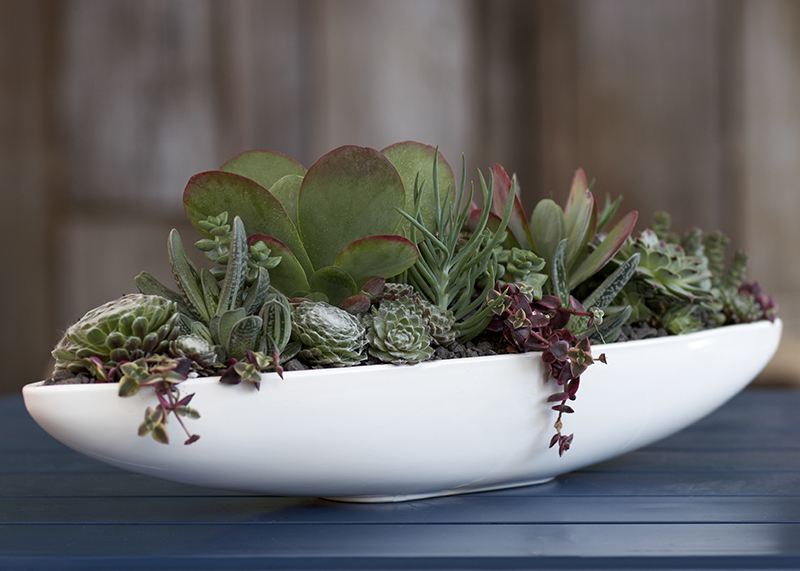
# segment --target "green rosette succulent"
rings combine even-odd
[[[548,278],[546,274],[541,272],[545,265],[545,260],[532,251],[513,247],[509,250],[502,250],[497,258],[504,271],[501,275],[502,282],[509,283],[524,283],[533,287],[533,294],[536,299],[541,299],[543,292],[543,287]]]
[[[428,324],[419,305],[408,297],[384,301],[365,318],[370,355],[382,361],[396,364],[407,363],[412,364],[429,359],[434,352],[431,346],[432,340]]]
[[[708,266],[708,259],[703,256],[689,256],[680,245],[659,239],[658,235],[653,230],[645,229],[636,240],[628,240],[619,252],[618,258],[624,260],[637,253],[640,255],[636,278],[644,281],[659,293],[687,300],[711,297],[712,274]]]
[[[201,336],[189,334],[191,335],[182,335],[170,342],[168,350],[168,355],[176,359],[186,358],[191,360],[193,369],[201,371],[204,370],[210,370],[214,365],[218,363],[218,356],[214,346]]]
[[[303,343],[303,347],[297,355],[309,365],[329,366],[348,366],[357,364],[366,359],[364,352],[366,341],[365,328],[356,317],[341,309],[324,302],[303,301],[295,307],[292,313],[292,328],[294,337]]]
[[[90,311],[68,329],[51,354],[56,359],[55,369],[78,373],[93,369],[90,365],[87,369],[87,359],[98,358],[107,366],[114,366],[121,361],[131,361],[167,351],[171,342],[178,338],[180,333],[179,322],[180,317],[175,302],[156,295],[131,294],[109,302]]]

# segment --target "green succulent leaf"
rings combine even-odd
[[[307,171],[302,165],[290,157],[274,151],[253,150],[241,153],[225,162],[218,170],[237,174],[248,178],[254,181],[264,188],[269,189],[285,176],[289,175],[303,177]]]
[[[492,170],[493,178],[492,210],[497,220],[488,226],[494,230],[500,226],[501,219],[500,217],[505,210],[510,194],[511,185],[516,183],[516,179],[511,179],[501,165],[495,164]],[[526,250],[534,250],[534,240],[526,217],[519,198],[519,193],[515,191],[513,210],[507,227],[516,242],[515,247]]]
[[[595,200],[586,183],[586,179],[583,169],[578,169],[574,176],[570,195],[564,213],[565,230],[569,243],[567,254],[567,268],[571,273],[575,268],[586,256],[588,252],[588,244],[595,236],[597,224],[597,209]]]
[[[297,208],[299,193],[303,180],[303,176],[293,175],[285,175],[269,188],[269,192],[278,199],[295,226],[298,227]]]
[[[381,151],[395,167],[401,178],[405,191],[405,205],[404,210],[413,216],[414,194],[415,179],[419,173],[421,182],[426,181],[420,201],[420,212],[424,225],[432,231],[437,232],[437,213],[436,202],[433,190],[432,177],[434,158],[437,152],[436,147],[413,141],[407,141],[389,145]],[[439,208],[447,209],[455,196],[456,186],[455,176],[451,167],[439,151],[438,156],[437,174],[439,193]],[[401,227],[405,236],[410,236],[409,232],[411,225],[408,221],[404,220]]]
[[[234,220],[229,255],[226,272],[219,294],[218,306],[215,315],[219,316],[239,306],[246,278],[248,249],[246,231],[241,219],[237,216]]]
[[[206,306],[202,287],[198,270],[188,256],[183,246],[179,233],[174,228],[169,235],[169,260],[175,280],[193,313],[207,323],[210,319],[210,315]]]
[[[281,262],[274,268],[269,271],[271,286],[283,293],[290,296],[293,292],[310,290],[307,275],[302,266],[292,252],[281,242],[274,238],[261,234],[250,235],[249,241],[263,241],[271,251],[271,256],[281,257]]]
[[[340,252],[351,242],[368,236],[392,234],[397,230],[401,219],[398,210],[405,206],[405,190],[399,174],[386,157],[373,149],[354,146],[343,146],[321,157],[308,171],[303,181],[298,201],[299,232],[314,268],[323,268],[333,265]],[[295,253],[291,245],[281,239]],[[272,234],[276,239],[282,237]]]
[[[231,328],[226,344],[227,357],[242,360],[245,356],[247,351],[255,349],[257,341],[261,332],[263,323],[261,318],[256,315],[251,315],[235,322]]]
[[[571,287],[575,287],[596,273],[618,252],[632,232],[638,216],[638,211],[631,211],[618,222],[594,251],[589,254],[570,276],[569,281]]]
[[[342,268],[334,266],[328,266],[317,271],[309,280],[309,287],[311,292],[319,292],[324,294],[331,305],[337,306],[345,299],[358,293],[359,289],[354,279],[347,271]]]
[[[237,174],[220,171],[209,171],[192,176],[183,194],[184,207],[189,220],[204,236],[211,237],[201,228],[200,221],[227,211],[232,216],[239,216],[250,234],[264,234],[272,237],[286,245],[292,252],[307,273],[313,273],[313,267],[294,224],[279,200],[265,188],[248,178]]]
[[[415,245],[408,239],[395,235],[371,236],[354,241],[344,248],[337,258],[334,265],[347,271],[354,280],[359,291],[370,279],[377,277],[389,278],[398,275],[413,265],[416,261],[419,253]]]
[[[562,239],[566,238],[564,215],[560,206],[551,199],[543,199],[535,207],[532,214],[530,227],[537,254],[545,259],[548,263],[552,263],[557,248]]]
[[[570,289],[567,281],[566,266],[566,260],[568,245],[568,240],[564,239],[559,242],[553,258],[553,262],[550,269],[551,284],[554,289],[554,294],[561,299],[562,303],[565,307],[569,307]]]

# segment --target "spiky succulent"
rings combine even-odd
[[[131,294],[109,302],[90,311],[68,329],[52,353],[56,361],[55,370],[67,370],[74,373],[87,371],[87,360],[95,356],[110,368],[122,361],[130,361],[167,351],[170,342],[179,336],[179,316],[175,303],[159,296],[136,294]]]
[[[366,325],[370,355],[382,361],[399,364],[404,363],[416,363],[430,358],[434,352],[431,346],[433,340],[421,306],[408,297],[403,297],[397,299],[384,301],[363,319]]]
[[[357,364],[366,359],[364,352],[366,341],[365,329],[358,319],[346,311],[324,302],[303,301],[294,308],[292,315],[292,329],[295,338],[302,342],[303,346],[298,355],[304,361],[311,365],[330,366],[348,366]]]

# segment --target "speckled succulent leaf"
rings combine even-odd
[[[638,211],[631,211],[622,218],[608,233],[601,243],[582,262],[569,277],[570,288],[575,287],[593,275],[608,263],[618,252],[632,232],[638,217]]]
[[[245,285],[247,266],[248,249],[246,232],[242,219],[236,216],[233,222],[233,229],[228,260],[225,277],[222,282],[219,294],[219,300],[217,310],[214,315],[220,316],[240,306],[242,292]]]
[[[262,241],[270,248],[272,256],[280,257],[281,261],[277,266],[269,271],[271,286],[286,295],[290,295],[294,292],[301,291],[309,291],[308,279],[305,270],[291,251],[281,242],[274,238],[261,234],[253,234],[248,239],[249,243],[256,241]]]
[[[324,294],[328,302],[332,305],[337,305],[347,298],[358,293],[359,289],[355,281],[345,269],[334,266],[329,266],[320,269],[311,276],[308,280],[310,291]]]
[[[270,291],[270,276],[268,271],[264,268],[259,268],[257,276],[251,285],[245,290],[245,298],[242,306],[248,315],[253,315],[257,313],[266,299]]]
[[[210,313],[206,307],[199,273],[196,267],[189,257],[184,248],[178,230],[172,229],[169,235],[168,247],[169,261],[176,283],[184,298],[194,314],[207,323],[210,318]]]
[[[209,216],[215,216],[222,212],[229,212],[230,216],[239,216],[250,234],[264,234],[272,237],[286,245],[293,253],[306,272],[313,272],[313,267],[306,253],[295,225],[279,201],[265,188],[248,178],[232,173],[220,171],[208,171],[194,176],[189,180],[183,195],[184,208],[191,223],[206,236],[198,221],[204,220]]]
[[[244,308],[240,307],[239,308],[225,312],[212,318],[209,329],[212,337],[216,343],[224,347],[226,346],[232,329],[235,323],[243,319],[247,316]]]
[[[293,175],[286,175],[277,181],[269,188],[269,192],[278,199],[292,221],[296,228],[298,225],[297,208],[299,193],[303,180],[303,176]]]
[[[235,322],[231,328],[226,343],[226,349],[227,357],[239,360],[243,359],[247,351],[256,347],[257,341],[262,331],[263,321],[258,315],[249,315]]]
[[[568,240],[565,238],[560,241],[554,253],[550,269],[550,273],[551,287],[555,296],[559,298],[564,306],[569,306],[570,291],[566,266],[567,260]]]
[[[142,272],[133,280],[140,293],[148,295],[155,295],[166,298],[175,303],[180,312],[194,320],[199,318],[191,309],[183,296],[160,283],[156,278],[147,272]]]
[[[564,215],[560,206],[551,199],[543,199],[537,203],[532,214],[530,227],[537,254],[549,262],[553,259],[557,248],[562,239],[566,238]]]
[[[289,343],[291,338],[292,331],[291,322],[291,307],[286,296],[280,293],[270,293],[262,305],[259,314],[263,323],[263,335],[266,340],[265,352],[270,353],[275,352],[282,356],[284,351]]]
[[[405,190],[399,174],[386,157],[374,149],[354,146],[344,146],[330,152],[318,160],[305,174],[298,201],[298,219],[300,236],[314,268],[324,268],[332,265],[341,251],[351,242],[367,236],[393,234],[397,229],[401,219],[398,210],[405,206]],[[281,240],[295,253],[294,248],[284,240]]]
[[[432,177],[434,158],[437,152],[436,147],[413,141],[404,141],[388,146],[381,151],[395,167],[401,178],[405,191],[405,211],[413,215],[412,208],[414,201],[414,189],[416,177],[420,174],[420,182],[425,181],[419,206],[423,222],[427,228],[436,231],[437,220],[435,198],[433,190]],[[440,208],[449,209],[456,191],[456,181],[452,168],[439,151],[438,156],[437,174]],[[403,220],[402,227],[406,236],[411,227],[409,222]]]
[[[290,157],[274,151],[252,150],[238,154],[224,163],[219,170],[237,174],[249,178],[264,188],[269,189],[286,175],[304,177],[306,170],[302,165]]]
[[[347,245],[336,258],[334,266],[344,269],[354,280],[359,291],[370,279],[377,277],[389,278],[397,275],[405,271],[415,263],[418,257],[418,250],[412,241],[397,235],[376,235],[356,240]]]
[[[220,287],[218,280],[214,276],[208,269],[203,268],[200,273],[201,283],[205,305],[210,315],[215,314],[219,305]]]
[[[534,244],[527,218],[522,207],[517,187],[513,200],[514,204],[507,228],[519,248],[527,250],[534,250]],[[495,216],[495,222],[498,226],[510,196],[511,185],[516,183],[516,177],[512,180],[501,165],[495,164],[492,169],[493,178],[492,211]]]
[[[605,310],[619,294],[635,273],[640,259],[640,254],[636,253],[631,256],[617,268],[588,296],[582,302],[583,307],[588,310],[594,308],[601,310]],[[567,326],[568,330],[577,335],[589,329],[589,317],[573,315]],[[624,320],[620,325],[624,324]]]

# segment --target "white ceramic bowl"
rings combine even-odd
[[[156,406],[156,397],[147,389],[129,398],[118,397],[116,384],[27,386],[22,390],[29,413],[48,433],[75,450],[117,467],[169,480],[210,487],[272,495],[317,496],[367,502],[403,500],[532,484],[634,450],[671,434],[705,416],[741,390],[762,370],[777,349],[783,325],[778,321],[724,327],[692,334],[593,347],[594,356],[605,353],[609,364],[593,364],[582,377],[574,414],[564,415],[564,434],[575,433],[571,449],[560,458],[556,448],[548,448],[556,415],[545,400],[557,390],[554,382],[544,382],[540,354],[490,356],[398,366],[386,365],[289,372],[282,381],[275,373],[264,374],[260,392],[248,383],[235,386],[222,385],[217,378],[191,379],[180,385],[182,394],[196,393],[192,405],[203,417],[185,422],[201,439],[188,447],[182,444],[185,437],[175,419],[168,424],[173,442],[167,446],[136,434],[147,406]]]

